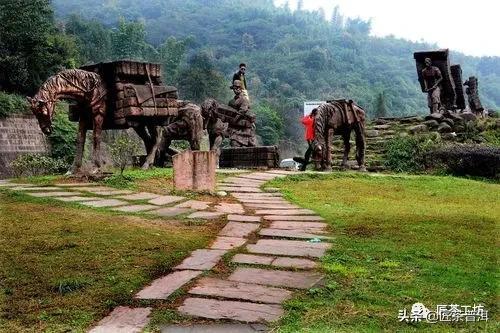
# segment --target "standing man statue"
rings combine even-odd
[[[441,72],[438,67],[432,65],[432,60],[429,58],[425,58],[425,67],[422,71],[422,75],[424,83],[425,91],[428,95],[428,106],[431,113],[438,113],[441,106],[441,83],[443,79]]]
[[[238,72],[236,72],[233,76],[232,82],[234,85],[234,82],[238,80],[242,83],[242,92],[243,96],[247,98],[249,100],[248,88],[245,75],[246,71],[246,64],[244,63],[240,63]]]
[[[230,88],[232,89],[235,95],[233,99],[229,101],[228,105],[238,111],[238,115],[230,122],[228,132],[229,130],[230,145],[233,147],[253,147],[257,145],[256,136],[256,131],[255,122],[256,118],[255,114],[250,111],[250,104],[248,98],[243,95],[243,83],[239,80],[235,80]]]

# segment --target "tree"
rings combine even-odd
[[[139,149],[138,143],[134,140],[124,131],[118,135],[114,141],[110,146],[110,151],[113,162],[118,167],[120,171],[120,175],[123,176],[124,169],[130,164],[134,155],[138,153]]]
[[[76,63],[76,48],[73,40],[69,37],[64,35],[57,30],[49,0],[23,0],[9,1],[1,0],[0,5],[0,89],[27,94],[33,94],[37,89],[48,77],[64,67],[74,67]]]
[[[283,137],[283,129],[284,127],[283,120],[280,116],[277,111],[273,109],[268,105],[259,104],[254,109],[256,116],[256,124],[257,134],[261,137],[263,145],[277,145]]]
[[[111,36],[113,55],[114,59],[148,60],[156,56],[156,50],[146,42],[146,34],[145,27],[143,22],[128,22],[122,17],[119,22],[118,28],[113,29]]]
[[[385,94],[386,93],[382,92],[378,94],[375,105],[375,118],[387,117],[387,110]]]
[[[158,52],[159,56],[159,60],[163,66],[163,75],[167,83],[173,84],[177,82],[180,66],[184,58],[185,58],[188,47],[194,42],[194,38],[190,37],[183,39],[179,40],[172,36],[171,36],[160,46]]]

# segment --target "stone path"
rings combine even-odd
[[[173,196],[162,196],[145,192],[116,193],[121,191],[92,185],[85,186],[74,184],[70,186],[61,184],[39,191],[30,189],[35,187],[29,184],[15,185],[30,194],[42,194],[55,199],[97,207],[103,207],[122,212],[139,212],[171,217],[181,215],[198,219],[216,219],[226,216],[228,222],[214,241],[205,249],[195,250],[168,274],[153,281],[135,294],[134,298],[138,300],[167,300],[176,290],[183,288],[188,294],[177,309],[180,314],[206,319],[233,321],[228,324],[197,324],[197,332],[203,332],[205,328],[211,332],[226,332],[235,327],[241,327],[242,331],[257,331],[254,326],[241,324],[248,323],[255,325],[278,320],[284,313],[282,303],[292,297],[294,290],[311,288],[322,283],[323,275],[317,271],[319,258],[324,255],[330,246],[331,238],[325,235],[327,224],[311,210],[304,209],[286,201],[280,193],[264,191],[261,187],[268,181],[295,173],[279,170],[228,176],[218,186],[218,191],[226,191],[240,202],[239,204],[221,204],[210,208],[210,203]],[[119,307],[96,325],[90,332],[140,332],[147,324],[151,308],[135,308]],[[229,274],[222,276],[210,272],[223,259],[231,263]],[[173,325],[161,330],[167,332],[192,332],[192,328]],[[1,182],[0,186],[10,188],[9,183]],[[259,333],[266,331],[265,327],[258,326]]]

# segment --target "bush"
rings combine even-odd
[[[126,166],[132,162],[133,156],[137,154],[139,150],[139,146],[137,142],[130,137],[126,132],[121,132],[117,137],[114,142],[110,146],[110,151],[112,160],[116,167],[119,167],[121,176]]]
[[[22,96],[13,94],[8,94],[4,92],[0,91],[0,119],[14,114],[26,114],[30,112],[28,103]]]
[[[58,104],[56,108],[53,123],[53,131],[48,138],[51,146],[51,156],[56,159],[60,159],[69,164],[73,162],[76,151],[77,124],[70,121],[68,117],[68,111],[67,104]]]
[[[17,157],[10,165],[15,176],[19,177],[24,176],[35,176],[64,173],[70,166],[62,160],[53,158],[49,156],[38,154],[24,154]]]
[[[415,172],[424,171],[426,166],[425,163],[425,156],[431,149],[440,144],[440,140],[439,136],[407,136],[403,137],[399,137],[389,140],[386,145],[385,161],[384,162],[385,166],[390,170],[397,172]]]
[[[427,168],[444,168],[449,173],[459,176],[475,176],[492,178],[496,178],[500,177],[500,148],[496,147],[491,147],[479,145],[449,145],[434,150],[427,153],[425,157]]]

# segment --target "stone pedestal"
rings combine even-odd
[[[217,157],[215,151],[185,151],[173,156],[174,180],[174,188],[178,190],[211,191],[214,191],[216,186],[216,173]]]

